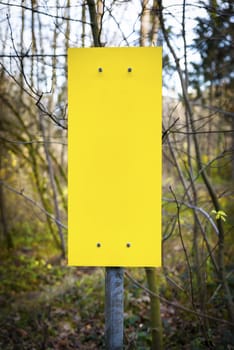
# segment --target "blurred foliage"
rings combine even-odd
[[[0,289],[0,348],[5,350],[22,349],[28,350],[37,349],[53,350],[72,349],[104,349],[104,288],[105,270],[100,268],[84,268],[66,267],[66,261],[61,260],[59,251],[55,249],[53,240],[49,232],[44,232],[44,243],[36,229],[30,230],[26,224],[21,226],[23,230],[15,241],[15,246],[10,252],[6,249],[2,249],[0,253],[1,264],[0,269],[1,284]],[[209,322],[208,334],[205,334],[199,321],[199,316],[188,313],[172,305],[162,302],[161,307],[161,312],[163,324],[165,349],[207,349],[208,338],[214,349],[230,349],[234,344],[233,336],[227,325],[214,321]],[[151,340],[149,314],[150,298],[145,290],[146,284],[144,269],[133,269],[128,270],[133,279],[144,287],[140,288],[126,276],[125,281],[125,349],[149,349]],[[164,243],[164,258],[168,259],[164,272],[159,270],[158,275],[160,283],[160,294],[170,302],[175,300],[179,304],[192,308],[188,295],[188,277],[180,245],[174,232],[174,238]],[[207,284],[208,294],[212,297],[212,301],[207,305],[208,313],[221,318],[225,317],[223,307],[223,294],[218,290],[215,296],[216,284],[212,275],[212,269],[207,260]],[[234,285],[233,275],[230,275],[230,281]]]

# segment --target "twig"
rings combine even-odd
[[[0,1],[1,6],[2,5],[6,5],[6,6],[22,8],[26,10],[33,11],[35,13],[41,14],[42,15],[47,16],[51,18],[64,20],[74,22],[83,23],[83,21],[78,19],[75,19],[70,17],[54,15],[50,14],[50,13],[38,10],[37,11],[34,7],[33,9],[29,7],[22,5],[15,4],[2,1]],[[88,22],[86,22],[84,23],[89,25],[92,23]]]
[[[201,313],[183,306],[177,303],[173,302],[170,301],[163,297],[158,294],[154,293],[151,291],[146,287],[133,278],[126,270],[125,273],[125,274],[128,279],[134,284],[138,287],[145,291],[148,295],[149,294],[156,296],[164,303],[169,305],[186,312],[196,315],[200,317],[206,318],[214,321],[219,322],[233,326],[234,326],[234,323],[218,318],[212,316],[204,313]]]
[[[186,247],[185,248],[184,240],[182,234],[180,219],[180,206],[179,202],[178,202],[175,194],[171,187],[170,186],[170,190],[175,200],[177,208],[177,215],[178,229],[181,242],[185,256],[187,262],[189,277],[190,286],[191,296],[191,300],[193,307],[195,307],[194,304],[193,285],[192,273],[192,269],[190,263],[189,258]]]
[[[210,303],[215,297],[219,291],[222,287],[222,283],[221,285],[220,283],[216,289],[213,294],[208,301]],[[234,273],[234,270],[232,270],[226,275],[226,279],[228,279],[231,275],[232,274]]]
[[[35,104],[42,113],[50,118],[55,124],[63,129],[67,130],[67,126],[62,123],[58,121],[57,117],[52,113],[45,109],[47,108],[40,102],[41,96],[41,95],[36,94],[36,96],[35,96],[22,86],[21,85],[13,75],[8,71],[4,65],[0,62],[0,65],[2,68],[15,83],[22,88],[23,91],[35,101],[36,101]],[[66,122],[66,119],[64,119],[62,120]]]
[[[188,203],[177,199],[177,201],[178,203],[187,207],[195,210],[198,211],[205,216],[210,223],[214,230],[217,235],[219,235],[219,231],[215,223],[212,218],[204,209]],[[176,203],[175,199],[172,199],[163,197],[162,199],[167,202],[169,202]]]
[[[21,196],[30,203],[37,207],[37,208],[47,216],[50,218],[59,225],[66,230],[68,229],[66,225],[63,224],[50,213],[47,211],[39,204],[35,201],[26,195],[25,195],[23,190],[19,191],[15,189],[11,186],[7,184],[3,181],[0,180],[0,184],[1,184],[7,189]]]
[[[174,120],[172,124],[164,131],[163,132],[162,139],[164,142],[164,139],[168,134],[170,131],[175,125],[180,118],[178,116],[178,118]]]
[[[0,135],[0,139],[5,142],[8,143],[10,143],[20,145],[37,144],[46,144],[44,143],[51,144],[57,144],[67,146],[67,143],[58,141],[53,141],[45,140],[47,141],[39,140],[22,141],[14,140],[10,140],[1,136]]]

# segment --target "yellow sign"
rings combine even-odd
[[[68,52],[68,93],[69,113],[68,136],[68,230],[68,265],[88,266],[161,266],[161,260],[161,69],[161,47],[143,48],[71,48]]]

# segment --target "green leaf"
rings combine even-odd
[[[227,215],[223,210],[215,211],[217,210],[212,210],[211,213],[215,215],[216,220],[219,220],[220,219],[225,222],[226,220]]]

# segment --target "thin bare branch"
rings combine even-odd
[[[187,312],[203,318],[205,318],[218,322],[229,325],[234,326],[234,323],[218,318],[212,316],[204,313],[201,313],[183,306],[177,303],[169,301],[169,300],[163,297],[158,294],[156,294],[151,291],[146,287],[140,283],[135,279],[131,276],[129,272],[125,271],[125,274],[128,279],[135,285],[143,290],[148,294],[153,294],[153,295],[158,297],[161,301],[162,302],[168,305],[172,306],[185,312]]]
[[[53,15],[47,12],[41,11],[34,8],[28,7],[24,5],[20,5],[12,3],[4,2],[5,1],[0,1],[0,5],[4,5],[12,7],[23,8],[26,10],[32,11],[35,13],[36,13],[55,19],[59,19],[61,20],[74,22],[83,23],[82,20],[77,19],[69,17],[63,16]],[[90,22],[86,22],[86,24],[91,25],[91,23]]]
[[[0,180],[0,184],[1,184],[7,189],[12,192],[17,194],[18,195],[22,197],[31,204],[35,206],[36,207],[48,217],[53,220],[56,224],[61,226],[62,228],[66,230],[68,229],[67,226],[62,223],[54,217],[54,215],[45,210],[41,205],[36,202],[36,201],[24,194],[24,190],[19,191],[14,188],[11,186],[7,184],[3,181]]]

